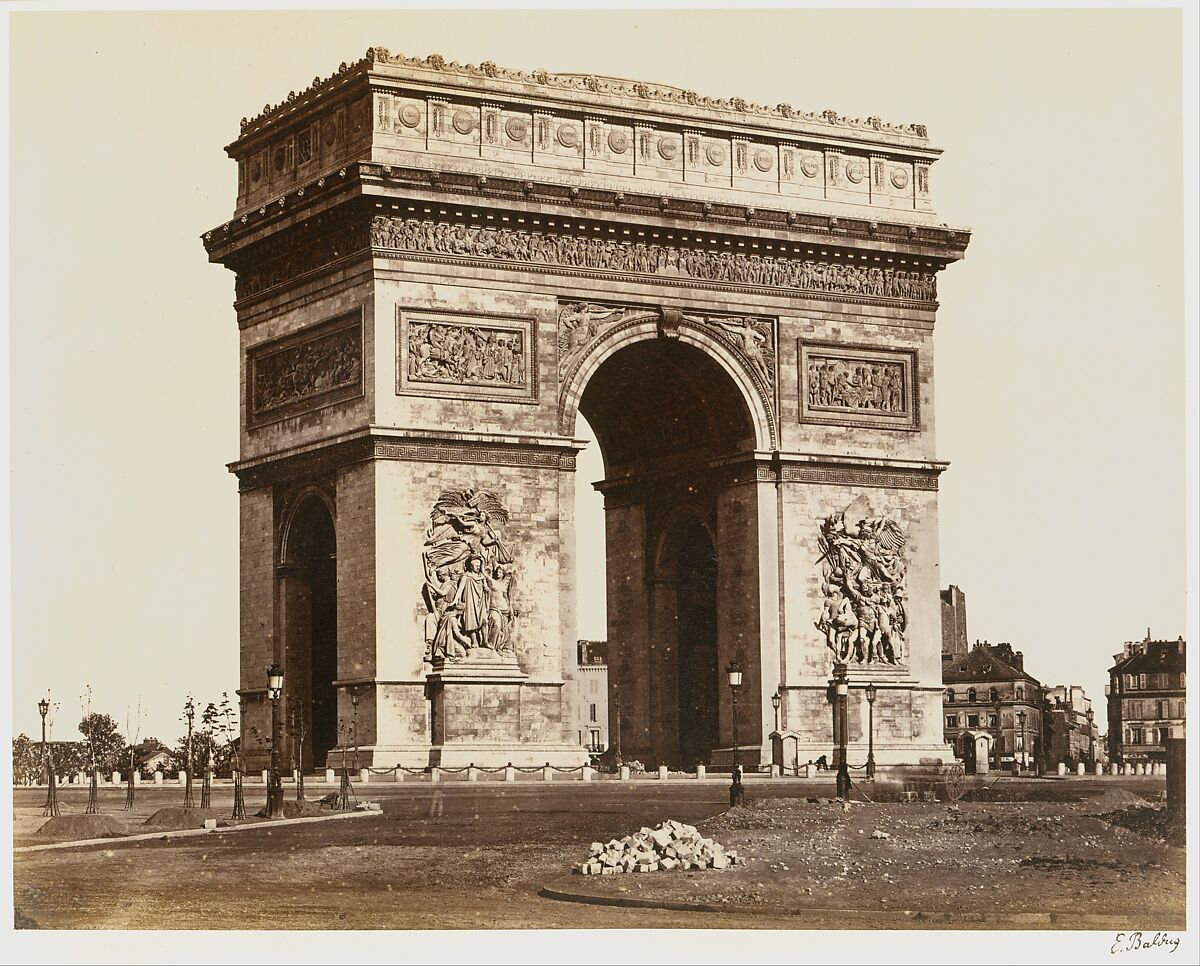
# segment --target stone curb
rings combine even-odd
[[[985,929],[1045,929],[1106,930],[1126,927],[1127,917],[1084,914],[1043,912],[1000,914],[961,912],[927,912],[907,909],[873,910],[813,906],[788,908],[693,902],[588,894],[564,888],[547,886],[539,889],[538,896],[559,901],[615,907],[754,916],[816,917],[823,919],[841,919],[850,924],[844,928],[860,928],[865,921],[869,927],[884,928],[891,924],[910,923],[925,928],[936,928],[938,924]],[[1166,923],[1141,927],[1174,930],[1184,928],[1181,921],[1174,925]]]
[[[273,820],[212,829],[189,829],[81,840],[14,847],[13,854],[98,846],[102,845],[110,847],[130,842],[192,837],[214,834],[246,831],[303,824],[381,815],[380,811],[365,810],[335,813],[327,816],[313,816],[291,819]]]

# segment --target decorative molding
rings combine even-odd
[[[286,109],[326,92],[334,83],[377,66],[396,66],[472,78],[499,79],[550,88],[611,96],[634,102],[648,102],[714,110],[812,125],[889,134],[924,140],[928,137],[925,125],[912,123],[900,125],[887,123],[876,117],[862,119],[843,116],[832,110],[816,112],[800,111],[785,103],[769,106],[756,104],[739,97],[715,98],[671,86],[594,75],[554,74],[541,70],[529,72],[499,67],[489,60],[475,66],[446,61],[440,54],[417,58],[391,53],[384,47],[371,47],[362,59],[350,64],[343,62],[337,72],[327,78],[315,78],[308,88],[300,92],[291,92],[282,103],[265,106],[255,118],[242,118],[240,131],[244,134]]]
[[[392,440],[383,438],[375,438],[372,455],[378,459],[388,459],[406,461],[540,468],[573,471],[576,463],[576,452],[572,449],[547,445],[474,443],[425,439]]]
[[[908,430],[919,430],[919,388],[917,382],[918,351],[890,349],[840,343],[813,342],[797,339],[799,402],[799,420],[803,423]]]
[[[503,228],[488,228],[383,215],[376,215],[371,224],[371,243],[376,249],[486,258],[542,265],[599,269],[629,274],[670,276],[755,285],[804,292],[930,302],[936,299],[935,273],[885,268],[811,259],[752,255],[726,251]]]
[[[294,415],[348,400],[361,398],[364,393],[363,362],[363,320],[359,311],[250,348],[247,353],[245,372],[247,428],[253,428]]]
[[[469,313],[399,307],[397,311],[397,369],[396,392],[401,395],[441,396],[465,399],[514,402],[537,402],[536,324],[531,317],[484,313]]]
[[[822,484],[845,486],[858,486],[874,488],[936,491],[938,487],[937,477],[940,468],[916,469],[864,467],[851,464],[840,464],[831,462],[797,463],[784,463],[782,467],[782,482],[789,483]]]

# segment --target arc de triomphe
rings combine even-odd
[[[243,746],[261,760],[271,723],[264,668],[276,660],[286,673],[280,720],[303,723],[306,763],[320,765],[334,748],[354,744],[364,765],[576,764],[584,760],[566,708],[575,661],[577,581],[574,503],[577,414],[587,417],[604,455],[611,706],[626,758],[676,765],[729,764],[733,731],[726,664],[744,662],[736,731],[743,760],[771,760],[775,691],[786,763],[832,753],[830,682],[834,661],[848,665],[850,762],[866,758],[867,683],[876,685],[874,749],[879,764],[943,764],[953,757],[942,739],[937,499],[932,372],[937,272],[963,255],[970,234],[938,223],[930,202],[930,166],[938,156],[923,127],[716,99],[657,84],[406,58],[379,49],[251,120],[226,150],[239,166],[235,215],[203,236],[210,259],[234,270],[243,390],[239,457]]]

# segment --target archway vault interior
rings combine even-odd
[[[579,410],[596,434],[608,478],[681,466],[755,448],[755,428],[738,386],[712,357],[700,349],[671,339],[635,342],[616,351],[591,375],[579,401]]]
[[[610,700],[610,736],[621,734],[621,754],[688,767],[711,760],[713,750],[726,742],[727,712],[721,708],[720,659],[735,645],[728,639],[744,604],[721,599],[719,574],[723,551],[744,559],[746,542],[757,538],[740,527],[722,533],[719,523],[724,473],[708,471],[714,461],[755,450],[754,419],[741,390],[723,366],[703,349],[675,340],[656,339],[632,343],[615,351],[595,368],[580,396],[579,412],[593,432],[604,463],[606,569]],[[595,580],[579,583],[598,593]],[[616,495],[626,482],[638,485]]]

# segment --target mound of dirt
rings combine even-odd
[[[298,802],[294,800],[286,800],[283,807],[285,819],[320,816],[329,814],[329,808],[323,808],[315,801],[307,801]],[[265,807],[255,813],[255,817],[265,818],[267,813]]]
[[[71,841],[97,838],[116,837],[126,834],[126,826],[116,818],[110,815],[84,815],[62,815],[51,818],[39,828],[36,834],[38,838],[56,841]]]
[[[1129,807],[1145,807],[1148,803],[1145,799],[1129,789],[1123,788],[1107,788],[1098,795],[1087,799],[1082,803],[1090,814],[1108,812]]]
[[[221,819],[226,817],[226,813],[211,809],[172,807],[164,807],[153,813],[143,824],[155,830],[172,831],[203,828],[206,819]]]
[[[1143,801],[1138,805],[1123,808],[1097,816],[1101,821],[1124,828],[1144,837],[1179,847],[1184,847],[1186,843],[1186,832],[1183,822],[1170,822],[1165,807],[1155,807]]]

